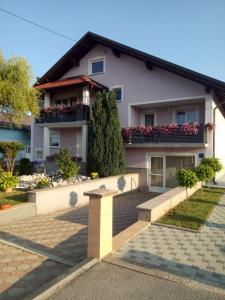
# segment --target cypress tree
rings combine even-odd
[[[105,111],[103,105],[103,97],[102,93],[98,92],[96,95],[96,99],[92,106],[92,115],[89,127],[88,134],[88,166],[87,166],[89,173],[94,172],[98,172],[99,176],[103,176],[101,168],[104,157],[104,129],[103,124],[105,124],[106,116]]]
[[[118,110],[114,92],[106,93],[97,93],[95,102],[92,107],[92,116],[89,128],[88,163],[88,168],[89,172],[98,172],[99,176],[103,177],[122,174],[124,171],[125,162],[124,157],[124,149],[118,113]]]

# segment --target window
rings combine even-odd
[[[185,123],[185,112],[177,112],[176,115],[176,120],[177,124],[181,125]]]
[[[155,124],[155,118],[154,113],[150,113],[152,114],[145,114],[144,118],[145,118],[144,122],[145,120],[145,126],[154,126]]]
[[[31,146],[30,145],[26,145],[25,148],[25,153],[30,154],[31,152]]]
[[[181,125],[187,122],[194,123],[192,122],[197,122],[198,120],[197,115],[197,111],[193,109],[189,110],[177,111],[176,114],[176,123],[180,125]]]
[[[68,104],[68,99],[58,99],[54,101],[54,104],[57,105],[63,105],[67,106]]]
[[[35,159],[38,160],[42,160],[43,158],[43,149],[41,148],[36,148],[35,151]]]
[[[105,62],[104,58],[98,58],[94,59],[90,61],[89,62],[89,75],[95,75],[100,74],[105,72]]]
[[[73,106],[77,104],[78,102],[78,97],[71,97],[70,100],[70,105]]]
[[[50,133],[50,147],[55,148],[59,148],[60,146],[60,137],[59,133]]]
[[[123,99],[123,95],[122,86],[117,86],[119,87],[114,87],[110,89],[113,91],[114,91],[116,98],[117,101],[122,101]]]

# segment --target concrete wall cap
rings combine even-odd
[[[83,195],[86,196],[92,196],[97,198],[101,198],[109,196],[116,195],[117,193],[117,191],[109,189],[94,189],[96,190],[92,190],[84,193]]]

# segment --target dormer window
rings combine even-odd
[[[105,61],[104,57],[98,57],[100,58],[95,58],[89,61],[89,67],[88,65],[89,71],[89,75],[94,75],[101,74],[105,72]]]

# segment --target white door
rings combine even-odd
[[[165,173],[166,175],[165,169],[166,157],[164,156],[149,156],[149,191],[161,192],[165,191]]]

